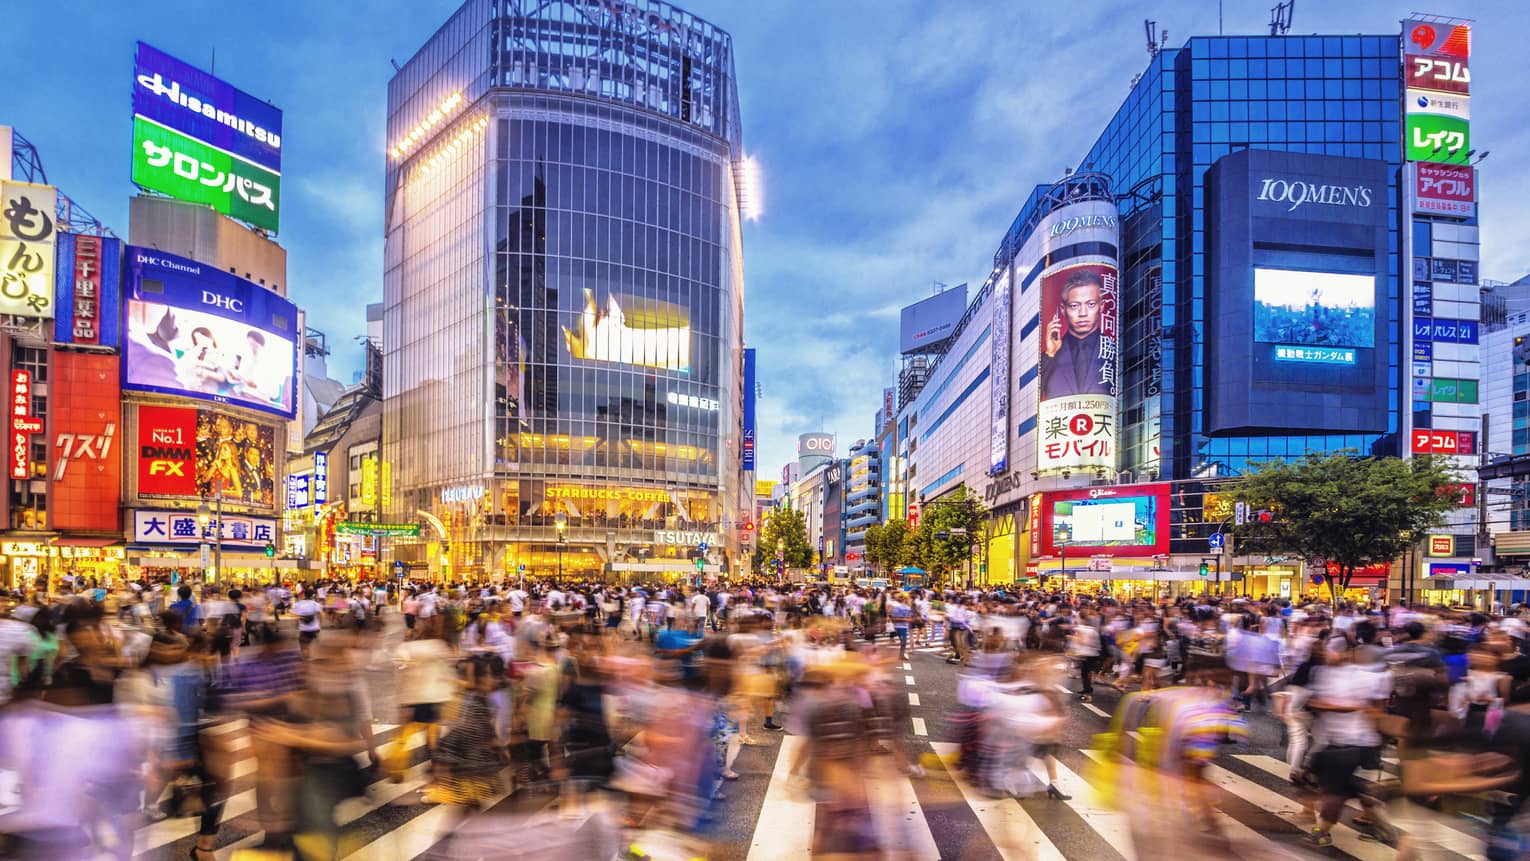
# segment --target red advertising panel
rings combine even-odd
[[[1439,489],[1440,494],[1454,497],[1457,507],[1464,508],[1475,507],[1477,502],[1476,497],[1476,485],[1472,483],[1460,483],[1456,484],[1442,485]]]
[[[1064,547],[1070,557],[1092,555],[1127,557],[1147,557],[1169,553],[1170,514],[1169,483],[1088,488],[1044,493],[1042,506],[1041,555],[1051,557],[1060,556]]]
[[[1415,454],[1466,455],[1474,454],[1476,433],[1472,431],[1461,431],[1422,429],[1415,429],[1412,433],[1411,452]]]
[[[10,415],[11,447],[11,468],[10,475],[12,479],[28,479],[32,470],[31,449],[31,436],[44,430],[42,418],[33,416],[31,408],[32,388],[31,373],[23,369],[12,370],[12,387]]]
[[[137,458],[138,492],[142,495],[165,496],[196,496],[196,442],[197,410],[193,408],[146,406],[138,408],[138,447]]]
[[[118,356],[57,351],[54,356],[53,379],[56,390],[68,396],[49,398],[52,437],[49,504],[54,529],[112,533],[122,528],[119,513],[122,456],[119,450],[120,399],[120,372]]]
[[[1423,162],[1413,164],[1415,185],[1414,206],[1415,213],[1470,218],[1476,215],[1475,184],[1475,169],[1469,166]]]
[[[1468,60],[1445,57],[1434,57],[1409,54],[1405,56],[1405,85],[1407,89],[1420,89],[1464,95],[1469,94],[1471,81]]]

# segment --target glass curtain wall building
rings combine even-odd
[[[1343,449],[1398,455],[1401,389],[1399,288],[1400,52],[1397,34],[1344,36],[1239,36],[1190,38],[1181,49],[1159,51],[1079,167],[1109,176],[1120,212],[1121,322],[1119,467],[1139,479],[1212,477],[1240,473],[1250,461]],[[1389,233],[1385,294],[1390,309],[1386,343],[1379,345],[1392,381],[1386,431],[1373,433],[1271,432],[1209,436],[1206,432],[1208,261],[1206,171],[1218,160],[1244,148],[1384,161],[1389,183],[1384,201]],[[1031,207],[1026,207],[996,255],[996,268],[1007,263],[1024,240]]]
[[[741,144],[730,35],[664,2],[536,3],[517,0],[468,0],[389,83],[385,297],[384,506],[390,518],[413,520],[423,511],[435,532],[416,545],[397,547],[398,558],[455,575],[499,570],[590,575],[627,571],[696,570],[691,557],[706,542],[713,571],[730,560],[732,522],[753,503],[740,478],[743,291],[738,180]]]

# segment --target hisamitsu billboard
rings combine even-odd
[[[134,114],[276,173],[281,171],[282,111],[204,71],[181,61],[143,42],[138,42],[135,58]]]

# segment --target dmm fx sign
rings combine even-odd
[[[701,544],[716,545],[718,541],[718,536],[716,532],[698,531],[656,530],[654,534],[654,541],[658,544],[676,546],[697,546]]]

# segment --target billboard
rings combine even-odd
[[[138,544],[194,545],[214,541],[212,524],[203,530],[194,511],[140,510],[133,511],[133,543]],[[220,517],[223,547],[259,548],[274,542],[276,532],[274,519],[253,517],[225,513]]]
[[[1405,154],[1409,161],[1463,164],[1471,150],[1469,129],[1470,57],[1470,24],[1410,19],[1402,24],[1406,41],[1404,61]]]
[[[571,327],[563,326],[562,331],[569,354],[575,359],[633,365],[686,373],[690,372],[691,336],[690,316],[687,309],[678,304],[614,292],[608,295],[603,305],[597,302],[595,291],[587,289],[583,292],[585,304]]]
[[[1117,354],[1119,294],[1115,263],[1068,261],[1044,271],[1040,279],[1040,335],[1037,426],[1038,449],[1037,468],[1043,472],[1077,469],[1115,469]]]
[[[1465,165],[1449,165],[1421,162],[1409,166],[1414,187],[1413,204],[1413,214],[1473,218],[1476,214],[1475,183],[1475,169]]]
[[[138,429],[138,493],[145,497],[204,497],[210,499],[221,493],[226,502],[271,509],[276,506],[275,434],[272,427],[206,409],[144,405],[139,408]]]
[[[1413,429],[1410,449],[1413,454],[1467,455],[1476,454],[1476,431],[1437,430],[1429,429]]]
[[[1012,310],[1012,295],[1010,271],[1007,266],[994,285],[991,327],[990,401],[990,460],[988,474],[993,475],[1006,471],[1009,465],[1010,397],[1012,342],[1011,332]]]
[[[936,346],[953,334],[967,307],[967,284],[962,284],[903,308],[900,315],[900,351],[905,354]]]
[[[1374,275],[1327,272],[1315,272],[1256,267],[1254,271],[1254,340],[1278,345],[1327,348],[1374,347],[1376,279]],[[1325,361],[1354,364],[1354,350],[1283,350],[1276,348],[1276,359]]]
[[[743,358],[743,407],[742,411],[743,437],[741,452],[741,469],[752,473],[756,468],[756,424],[757,352],[755,348],[745,348]]]
[[[1408,19],[1403,22],[1403,31],[1410,45],[1409,51],[1436,56],[1465,58],[1470,56],[1471,25],[1464,22],[1445,22],[1436,20]]]
[[[835,438],[833,434],[817,432],[799,435],[798,455],[799,459],[808,456],[814,456],[833,457],[835,445]]]
[[[272,231],[278,227],[283,116],[279,109],[140,41],[135,56],[133,181],[138,185],[184,200],[207,204],[220,212]]]
[[[122,242],[119,238],[60,232],[58,236],[56,279],[55,283],[56,303],[53,340],[58,343],[114,347],[120,347]]]
[[[291,302],[253,283],[189,259],[151,249],[127,247],[124,388],[198,398],[256,409],[291,418],[295,411],[297,309]]]
[[[54,355],[50,378],[57,391],[69,393],[67,397],[49,398],[51,449],[49,500],[51,524],[54,529],[113,533],[121,528],[120,499],[122,454],[118,451],[121,411],[119,357],[110,354],[58,351]]]
[[[1064,548],[1069,556],[1102,555],[1132,557],[1161,555],[1169,553],[1170,513],[1170,484],[1157,484],[1102,487],[1045,493],[1042,502],[1040,547],[1042,556],[1060,556]]]
[[[31,477],[33,468],[31,445],[31,436],[44,431],[42,418],[32,413],[33,380],[30,370],[12,369],[11,377],[12,383],[10,416],[11,448],[11,464],[10,475],[12,479],[26,479]]]
[[[0,314],[46,319],[54,317],[56,224],[57,190],[51,186],[0,180]]]
[[[294,510],[306,508],[312,503],[311,492],[311,475],[305,474],[300,475],[289,474],[286,479],[286,494],[285,509]]]
[[[313,502],[317,505],[327,504],[330,500],[328,491],[329,477],[329,457],[328,452],[315,452],[314,457],[314,467],[312,489]]]

